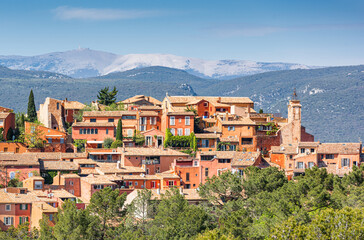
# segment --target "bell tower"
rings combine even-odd
[[[301,141],[301,107],[300,100],[297,99],[297,95],[296,90],[295,88],[293,93],[292,98],[289,102],[288,107],[288,122],[291,126],[291,132],[292,140],[291,138],[292,143],[297,143]]]

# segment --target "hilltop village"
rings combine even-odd
[[[0,229],[5,230],[29,221],[31,227],[39,228],[39,220],[46,214],[52,223],[61,205],[67,200],[73,200],[78,208],[83,209],[90,203],[92,195],[104,188],[110,187],[128,195],[129,202],[140,189],[151,189],[153,198],[158,199],[162,193],[171,188],[178,188],[190,204],[205,201],[198,194],[199,186],[215,175],[228,171],[242,175],[247,167],[254,166],[261,168],[274,167],[284,171],[287,179],[291,180],[313,167],[324,168],[330,173],[342,177],[364,161],[362,143],[325,143],[315,140],[314,136],[307,132],[301,122],[301,104],[299,99],[294,95],[288,103],[288,117],[284,118],[280,114],[264,113],[254,108],[254,102],[246,97],[170,96],[167,93],[162,102],[152,97],[142,95],[138,95],[119,102],[95,101],[88,105],[75,101],[48,98],[39,106],[36,116],[17,116],[11,108],[0,107],[0,197]]]

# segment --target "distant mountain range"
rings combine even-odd
[[[302,123],[310,133],[314,134],[316,140],[325,141],[358,141],[364,139],[364,66],[335,67],[316,69],[301,69],[269,72],[227,80],[206,79],[192,75],[182,70],[163,67],[152,67],[140,68],[122,72],[113,73],[103,76],[79,79],[69,78],[63,75],[44,72],[17,70],[8,69],[4,67],[0,68],[0,84],[1,88],[0,101],[1,106],[12,108],[16,111],[26,111],[29,91],[33,89],[37,106],[45,101],[46,96],[61,99],[77,100],[86,103],[96,99],[98,90],[106,86],[115,87],[119,90],[117,97],[119,101],[138,94],[149,95],[161,100],[165,97],[167,91],[169,95],[244,96],[249,97],[255,102],[255,111],[261,108],[266,112],[279,113],[287,117],[287,104],[295,87],[297,89],[298,97],[301,101],[303,109],[302,114]]]
[[[100,76],[115,72],[121,72],[133,69],[154,66],[159,66],[173,68],[183,70],[194,75],[205,78],[228,79],[270,71],[300,69],[309,69],[310,67],[305,65],[292,63],[278,63],[260,62],[241,60],[206,60],[177,56],[169,54],[138,54],[118,55],[111,53],[101,51],[97,51],[85,48],[63,52],[57,52],[34,56],[0,56],[0,64],[12,69],[25,70],[48,71],[66,75],[76,78],[83,78]]]

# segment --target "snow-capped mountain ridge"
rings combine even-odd
[[[307,69],[311,67],[302,64],[258,62],[243,60],[207,60],[178,56],[170,54],[136,54],[118,55],[111,53],[93,50],[85,48],[62,52],[57,52],[34,56],[0,56],[0,65],[8,67],[12,69],[33,70],[38,70],[54,72],[67,75],[78,78],[93,77],[108,74],[114,72],[120,72],[138,68],[153,66],[160,66],[184,70],[195,75],[202,77],[227,79],[239,76],[250,75],[270,71],[297,69]]]

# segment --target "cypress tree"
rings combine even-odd
[[[37,116],[35,104],[33,91],[31,89],[28,102],[28,106],[27,113],[28,121],[33,122],[35,122],[37,120]]]
[[[13,129],[10,127],[7,132],[6,139],[8,141],[12,141],[13,139]]]
[[[119,119],[116,131],[116,140],[120,140],[121,141],[123,140],[122,129],[122,123],[121,119]]]

